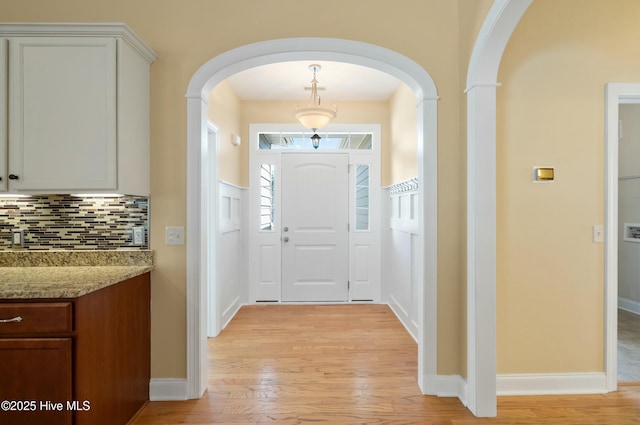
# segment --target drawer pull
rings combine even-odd
[[[16,316],[16,317],[9,319],[0,319],[0,323],[20,322],[24,319],[20,316]]]

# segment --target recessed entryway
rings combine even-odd
[[[437,264],[437,93],[433,81],[426,71],[408,58],[383,48],[363,43],[344,40],[311,38],[275,40],[244,46],[214,58],[202,66],[192,78],[187,95],[188,128],[187,235],[187,397],[198,398],[206,388],[207,363],[206,358],[207,296],[210,251],[216,249],[215,241],[208,241],[214,221],[203,205],[216,210],[217,188],[205,192],[202,181],[209,176],[203,169],[216,156],[216,152],[207,151],[207,96],[215,86],[236,72],[265,64],[293,60],[325,60],[352,63],[380,70],[394,76],[408,85],[416,97],[418,160],[418,181],[426,183],[419,186],[417,211],[419,232],[416,246],[418,258],[423,258],[416,270],[416,281],[423,283],[418,289],[419,321],[418,343],[420,355],[418,359],[419,366],[418,383],[423,393],[436,394]]]
[[[318,150],[313,149],[309,140],[310,134],[301,134],[299,126],[288,124],[251,124],[250,129],[250,175],[248,235],[249,281],[249,302],[345,302],[358,301],[379,302],[381,273],[380,230],[383,225],[381,221],[380,153],[380,124],[328,125],[322,132],[322,141]]]

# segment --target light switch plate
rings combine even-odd
[[[185,241],[184,231],[184,227],[180,226],[167,226],[165,234],[165,241],[166,245],[184,245]]]
[[[595,243],[599,243],[604,242],[604,225],[594,225],[593,228],[593,242]]]

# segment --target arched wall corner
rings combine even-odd
[[[483,24],[473,49],[467,76],[467,200],[467,400],[469,409],[477,416],[492,417],[497,415],[496,390],[496,90],[499,85],[497,78],[498,70],[506,45],[532,0],[495,0]]]
[[[217,208],[216,184],[208,195],[203,193],[206,163],[211,163],[213,152],[207,150],[208,95],[216,85],[237,72],[265,64],[297,60],[321,60],[345,62],[370,67],[387,73],[401,80],[413,90],[417,100],[418,126],[417,130],[419,194],[419,226],[418,253],[424,260],[418,271],[418,279],[423,282],[420,295],[418,349],[418,382],[423,394],[437,394],[437,262],[437,89],[430,75],[414,61],[396,52],[366,43],[328,38],[294,38],[266,41],[243,46],[224,53],[208,61],[193,75],[187,90],[187,321],[187,365],[186,398],[199,398],[205,391],[207,384],[207,304],[208,268],[207,251],[215,249],[215,241],[207,241],[212,223],[208,222],[207,208]]]

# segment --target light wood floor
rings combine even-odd
[[[282,425],[297,424],[332,425],[355,424],[429,425],[518,424],[602,424],[623,425],[640,424],[640,386],[624,385],[618,392],[602,395],[572,396],[500,397],[498,401],[498,418],[477,419],[455,398],[441,398],[421,395],[417,385],[417,346],[387,306],[377,305],[330,305],[316,306],[271,305],[243,307],[219,337],[209,339],[209,389],[201,399],[178,402],[149,402],[133,420],[132,424],[265,424]]]

